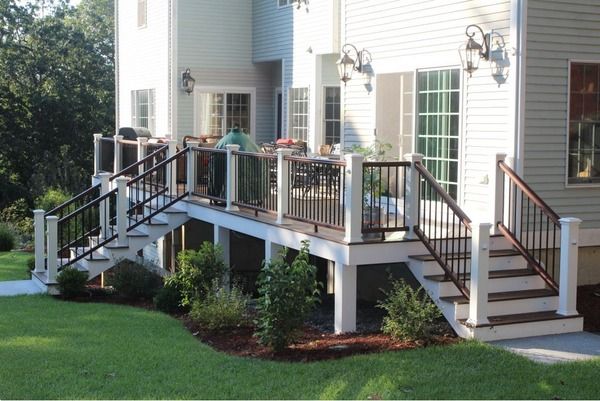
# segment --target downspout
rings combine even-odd
[[[527,32],[527,0],[515,0],[517,4],[514,10],[517,12],[515,29],[516,39],[516,51],[515,55],[516,61],[515,69],[516,75],[515,86],[515,113],[514,128],[516,135],[514,146],[514,169],[520,176],[524,176],[524,161],[525,153],[524,149],[525,141],[525,129],[526,73],[526,54]]]
[[[114,0],[114,11],[114,27],[115,25],[114,34],[114,54],[115,76],[115,135],[118,134],[120,123],[120,100],[119,71],[119,11],[118,13],[119,5],[119,0]]]

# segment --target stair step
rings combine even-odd
[[[149,235],[142,232],[136,229],[133,229],[127,232],[127,234],[128,237],[138,237],[142,238],[144,237],[148,237]],[[110,248],[110,246],[107,246],[107,248]]]
[[[490,257],[496,257],[517,256],[521,254],[518,251],[510,249],[503,250],[490,250]],[[435,261],[436,259],[430,254],[426,254],[422,255],[413,255],[408,258],[421,261]],[[456,256],[457,257],[450,257],[447,259],[457,259],[460,257]],[[466,259],[470,259],[470,254],[468,254]]]
[[[161,213],[170,214],[187,214],[187,212],[185,211],[172,206],[167,208],[166,209],[161,211]],[[151,205],[145,205],[145,207],[153,210],[156,210],[156,206],[151,208]]]
[[[488,297],[488,302],[493,302],[514,300],[536,298],[556,296],[556,292],[551,289],[534,289],[536,290],[513,291],[506,292],[490,293]],[[465,296],[461,295],[460,296],[440,297],[439,299],[446,302],[457,304],[468,304],[469,302]]]
[[[545,321],[577,318],[583,315],[576,315],[568,316],[557,314],[556,311],[544,311],[540,312],[536,312],[516,314],[493,316],[488,317],[489,323],[480,324],[475,327],[486,327],[506,325],[526,323]],[[467,323],[467,319],[459,319],[459,322],[464,325],[469,326]]]
[[[108,258],[97,251],[93,251],[91,255],[84,256],[86,260],[109,260],[109,258]],[[83,248],[80,247],[76,248],[72,248],[69,250],[77,256],[79,256],[84,253],[88,252],[90,248],[87,247]]]
[[[537,273],[532,270],[528,269],[511,269],[507,270],[498,270],[489,272],[489,279],[495,279],[515,277],[535,276]],[[432,281],[441,282],[451,282],[450,278],[448,278],[443,273],[438,275],[432,275],[424,276],[424,278]],[[466,273],[467,280],[471,279],[470,278],[470,273]]]

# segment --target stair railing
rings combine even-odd
[[[469,299],[470,293],[467,283],[469,279],[470,247],[470,241],[472,234],[471,220],[452,198],[436,180],[420,161],[412,163],[418,174],[418,199],[417,220],[414,229],[415,233],[444,271],[446,276],[454,283],[462,294]]]

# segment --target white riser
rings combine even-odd
[[[502,292],[541,289],[546,288],[545,283],[541,277],[537,275],[531,275],[531,276],[496,278],[489,280],[489,292]],[[441,282],[437,284],[439,289],[435,292],[441,296],[451,296],[460,295],[460,292],[453,282]],[[468,280],[467,285],[470,289],[470,280]]]
[[[519,269],[523,269],[527,267],[526,261],[519,255],[512,256],[492,257],[490,259],[490,271],[506,270]],[[428,275],[443,274],[443,270],[437,261],[423,261],[411,259],[410,263],[415,265],[424,275]],[[471,261],[468,259],[466,265],[466,271],[470,272]],[[461,272],[463,268],[461,261]]]
[[[558,296],[550,296],[548,297],[544,297],[521,299],[502,301],[488,302],[488,316],[506,315],[547,311],[555,311],[558,307]],[[455,319],[464,319],[468,318],[469,310],[469,304],[455,304]]]
[[[534,322],[476,328],[471,330],[471,337],[484,341],[490,341],[506,339],[521,338],[525,337],[579,332],[583,330],[583,318],[579,317],[562,319]]]

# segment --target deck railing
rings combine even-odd
[[[193,195],[210,200],[214,202],[224,203],[226,200],[226,190],[225,186],[227,174],[227,153],[225,150],[191,146],[190,149],[192,160],[194,160],[192,177],[195,177],[191,190]]]
[[[237,189],[235,192],[236,198],[233,204],[263,212],[277,212],[277,156],[273,154],[264,154],[236,151],[233,155],[237,169],[236,180],[235,185]]]
[[[115,171],[114,162],[114,154],[115,146],[113,137],[100,137],[98,146],[100,155],[99,156],[99,164],[97,173],[100,172],[111,172],[111,173]]]

